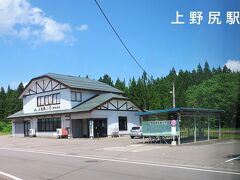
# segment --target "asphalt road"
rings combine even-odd
[[[141,144],[140,140],[118,139],[92,140],[94,141],[84,140],[68,140],[46,139],[29,139],[21,138],[19,139],[7,137],[0,137],[0,179],[47,179],[105,179],[103,180],[112,179],[174,179],[183,180],[190,179],[215,179],[219,180],[236,179],[240,179],[240,164],[239,159],[236,159],[239,151],[240,141],[235,141],[218,142],[210,144],[190,145],[175,147],[156,145]],[[2,172],[15,177],[9,177],[5,175],[1,174]],[[211,157],[212,152],[215,148],[215,156]],[[204,153],[207,158],[201,161]]]

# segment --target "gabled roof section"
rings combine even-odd
[[[113,87],[101,82],[87,78],[80,77],[68,75],[64,75],[52,73],[47,73],[46,76],[47,76],[58,81],[71,88],[89,90],[94,90],[98,91],[107,92],[118,93],[123,94],[125,93]]]
[[[31,79],[30,81],[25,88],[22,94],[20,94],[19,98],[22,98],[25,91],[30,85],[33,81],[44,78],[49,78],[56,81],[56,82],[60,83],[69,88],[74,89],[86,90],[104,92],[110,93],[125,94],[124,92],[120,90],[101,82],[87,78],[79,77],[75,76],[58,74],[52,73],[47,73],[47,74]]]
[[[112,100],[113,99],[120,99],[127,100],[129,99],[120,95],[109,93],[105,93],[107,94],[101,94],[77,106],[72,109],[72,112],[79,112],[86,111],[90,111],[107,102],[108,101]]]
[[[85,112],[89,112],[100,106],[105,103],[113,99],[128,100],[129,100],[128,98],[123,96],[111,93],[104,93],[89,99],[90,100],[85,101],[71,109],[66,110],[50,111],[41,112],[35,113],[26,113],[24,114],[22,110],[15,113],[7,117],[9,119],[25,117],[34,116],[39,116],[48,115],[59,114],[72,113]]]

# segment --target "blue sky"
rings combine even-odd
[[[104,74],[109,74],[115,81],[117,77],[128,80],[131,76],[139,77],[143,72],[133,61],[122,46],[102,15],[93,0],[34,0],[29,1],[23,0],[3,0],[0,4],[0,36],[0,57],[1,61],[0,80],[0,86],[6,87],[9,83],[13,88],[20,82],[27,82],[32,78],[50,72],[83,76],[87,74],[92,78],[97,79]],[[240,55],[240,24],[229,25],[225,23],[227,11],[240,11],[240,1],[219,1],[215,0],[191,1],[186,0],[182,1],[134,0],[97,0],[126,44],[149,74],[158,77],[165,76],[173,66],[178,70],[182,69],[193,70],[199,63],[203,65],[206,59],[211,67],[223,66],[229,59],[239,65]],[[203,19],[200,25],[189,25],[189,11],[203,11]],[[209,11],[220,11],[222,24],[208,24],[208,15]],[[176,11],[185,16],[181,20],[186,21],[185,25],[174,25],[170,23],[176,19]]]

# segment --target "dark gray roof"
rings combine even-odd
[[[140,112],[136,113],[136,115],[143,116],[158,114],[167,113],[175,112],[188,113],[223,113],[226,111],[222,110],[215,109],[199,108],[191,108],[183,107],[180,107],[176,108],[172,108],[160,110],[152,110],[144,112]]]
[[[122,99],[126,100],[129,98],[123,97],[123,96],[110,93],[103,93],[105,94],[101,94],[97,96],[96,97],[89,100],[84,103],[81,104],[77,106],[72,109],[72,112],[82,112],[89,111],[95,108],[108,101],[112,99]]]
[[[73,113],[82,112],[88,112],[93,110],[106,102],[111,100],[114,99],[122,99],[127,100],[129,99],[123,96],[111,93],[105,93],[94,97],[78,105],[71,109],[66,110],[50,111],[41,112],[31,113],[26,113],[24,114],[22,110],[17,112],[16,113],[9,116],[8,115],[8,119],[25,117],[34,116],[50,115],[57,114]]]
[[[123,94],[125,93],[113,87],[101,82],[94,80],[86,78],[80,77],[75,76],[58,74],[52,73],[48,73],[43,76],[45,76],[49,77],[58,81],[68,86],[68,87],[78,89],[93,90],[107,92],[119,93]]]

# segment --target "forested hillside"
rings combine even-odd
[[[222,68],[218,67],[217,69],[210,69],[207,61],[203,67],[199,64],[195,70],[191,71],[185,71],[181,70],[177,73],[173,67],[167,76],[149,79],[145,73],[140,77],[137,78],[133,77],[127,81],[118,79],[114,83],[109,75],[106,74],[98,80],[108,84],[126,92],[127,96],[139,107],[143,109],[163,109],[172,107],[172,95],[170,92],[172,89],[172,83],[175,82],[176,94],[176,107],[194,107],[211,108],[222,109],[226,111],[223,120],[223,127],[240,127],[240,117],[239,113],[240,105],[240,73],[232,72],[225,66]],[[23,89],[23,85],[21,82],[16,90],[10,89],[10,87],[6,90],[1,87],[0,96],[0,131],[9,131],[11,127],[8,120],[5,120],[7,116],[17,111],[22,109],[22,101],[17,98]]]
[[[163,109],[172,107],[172,95],[170,92],[172,89],[172,83],[175,82],[176,96],[176,107],[188,107],[211,108],[222,109],[226,111],[223,120],[223,127],[240,127],[239,107],[240,91],[240,73],[231,72],[226,66],[210,69],[208,63],[206,62],[203,67],[199,64],[195,70],[189,71],[185,71],[181,70],[177,73],[173,67],[167,76],[149,79],[145,73],[139,78],[131,78],[126,84],[125,80],[119,80],[118,78],[114,84],[111,78],[106,74],[98,80],[113,86],[126,92],[129,98],[139,107],[143,109]]]

